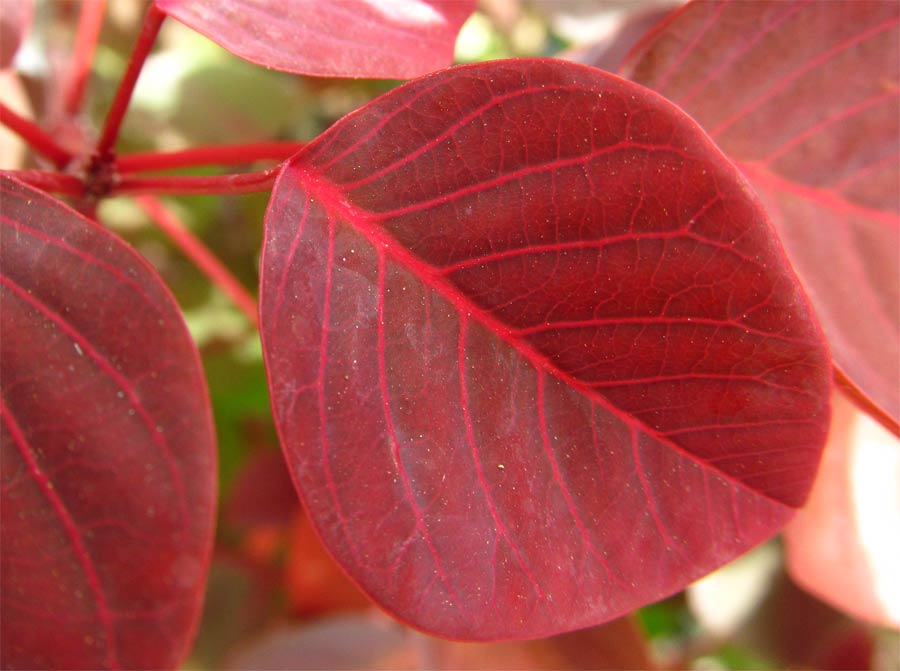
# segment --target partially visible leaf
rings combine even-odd
[[[447,66],[452,62],[455,39],[463,23],[475,8],[475,0],[333,0],[309,2],[258,0],[154,0],[159,8],[242,58],[270,68],[314,76],[385,78],[407,79]]]
[[[835,607],[867,621],[900,629],[900,536],[897,532],[900,527],[900,441],[856,408],[842,394],[834,394],[832,428],[820,471],[807,504],[785,530],[789,571],[795,582]]]
[[[651,659],[643,635],[633,619],[626,616],[598,626],[531,641],[514,641],[491,643],[467,643],[430,639],[430,664],[424,664],[424,668],[477,671],[484,669],[518,671],[564,670],[580,671],[609,669],[614,670],[632,669],[648,671],[656,667]]]
[[[807,497],[827,428],[830,365],[818,326],[761,208],[742,176],[688,117],[653,92],[600,71],[566,62],[536,59],[452,68],[394,90],[338,123],[289,162],[276,185],[267,215],[261,278],[261,330],[276,422],[296,484],[318,531],[339,562],[379,604],[416,626],[448,637],[479,639],[538,637],[600,623],[671,593],[774,533]]]
[[[212,542],[215,498],[215,447],[207,394],[198,356],[173,299],[150,266],[119,239],[52,198],[3,175],[0,183],[2,248],[0,254],[2,417],[2,592],[0,599],[0,647],[4,668],[172,668],[178,665],[191,641],[202,598]]]
[[[326,550],[306,515],[299,511],[295,515],[288,535],[284,571],[284,590],[288,608],[293,615],[303,617],[315,616],[330,612],[361,609],[370,606],[371,602],[347,576]]]
[[[624,70],[629,77],[660,92],[691,114],[745,173],[759,193],[808,292],[826,332],[836,364],[895,432],[900,416],[900,133],[900,3],[877,1],[794,2],[697,2],[686,6],[639,47]]]
[[[254,641],[270,626],[272,619],[282,614],[280,594],[280,578],[278,567],[269,563],[260,563],[243,555],[225,551],[217,546],[210,570],[199,629],[188,659],[182,668],[189,669],[220,669],[233,652]]]
[[[611,3],[580,3],[575,6],[594,13],[584,16],[568,15],[566,23],[583,30],[595,27],[590,39],[575,39],[573,47],[563,53],[561,57],[615,73],[633,47],[653,28],[681,4],[681,0],[656,0],[652,2],[636,3],[629,0],[624,0],[621,7]],[[548,0],[542,5],[545,9],[556,13],[561,4],[555,0]]]
[[[223,520],[238,529],[246,529],[256,526],[282,528],[287,528],[299,507],[299,502],[281,453],[275,450],[260,450],[249,457],[239,473],[224,506]]]
[[[858,620],[852,619],[801,589],[781,570],[773,576],[765,599],[752,615],[731,638],[729,647],[751,651],[770,663],[774,669],[830,669],[845,671],[849,669],[869,669],[882,668],[872,665],[873,641],[871,628]],[[755,666],[738,666],[730,668],[758,668]],[[836,665],[843,658],[844,665]]]
[[[9,68],[33,20],[34,0],[0,0],[0,69]]]
[[[629,618],[622,618],[602,626],[539,640],[495,643],[464,643],[431,638],[372,615],[348,615],[322,620],[312,625],[287,627],[274,631],[248,646],[231,659],[228,668],[239,669],[388,669],[414,671],[419,669],[452,670],[480,669],[528,671],[563,670],[641,669],[645,671],[654,667],[638,628]]]
[[[416,634],[383,617],[372,615],[345,615],[320,619],[309,625],[286,626],[272,631],[245,646],[229,659],[224,668],[237,670],[252,669],[259,671],[294,671],[328,669],[334,671],[358,669],[400,671],[413,671],[419,667],[419,653],[409,642]]]

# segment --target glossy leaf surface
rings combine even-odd
[[[337,559],[377,602],[414,625],[450,637],[478,639],[537,637],[602,622],[675,590],[772,534],[804,500],[814,474],[828,421],[829,362],[808,305],[748,184],[690,119],[652,92],[591,68],[553,60],[523,60],[454,68],[401,87],[342,120],[289,162],[275,188],[267,216],[261,288],[262,335],[276,421],[294,479],[318,530]]]
[[[50,197],[4,176],[0,182],[2,250],[0,257],[2,416],[2,587],[0,622],[3,668],[172,668],[179,664],[189,645],[202,598],[212,540],[216,463],[211,420],[200,362],[173,299],[150,266],[117,238]]]
[[[309,2],[258,0],[155,0],[159,8],[242,58],[270,68],[314,76],[385,78],[408,79],[451,65],[456,36],[463,23],[475,8],[475,0],[330,0],[323,2]]]
[[[894,427],[900,419],[900,193],[900,6],[895,2],[704,2],[688,5],[641,46],[624,70],[629,77],[660,92],[692,115],[746,174],[760,195],[809,294],[824,329],[837,366]]]

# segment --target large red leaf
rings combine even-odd
[[[296,484],[320,534],[340,562],[376,601],[414,625],[445,636],[478,639],[535,637],[599,623],[673,591],[772,534],[805,498],[816,468],[828,421],[829,361],[808,304],[747,182],[690,119],[654,93],[592,68],[551,60],[523,60],[455,68],[401,87],[347,117],[293,158],[278,180],[267,216],[261,288],[262,335],[276,421]]]
[[[2,340],[0,348],[2,452],[2,592],[0,620],[3,668],[171,668],[178,664],[190,643],[202,596],[211,546],[215,495],[215,450],[207,394],[198,357],[172,297],[147,263],[115,237],[47,195],[5,176],[0,180],[2,248],[0,282]]]
[[[810,296],[825,331],[837,366],[896,428],[900,416],[900,228],[900,3],[860,1],[854,2],[703,2],[687,5],[638,49],[625,69],[629,77],[662,93],[688,111],[747,175],[759,193]]]
[[[449,65],[453,59],[455,39],[463,23],[475,8],[475,0],[329,0],[325,1],[219,0],[154,0],[159,8],[242,58],[270,68],[314,76],[357,77],[409,79]]]

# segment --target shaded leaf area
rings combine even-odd
[[[173,668],[185,655],[199,612],[211,548],[216,489],[214,437],[200,362],[173,300],[151,267],[117,238],[45,194],[2,177],[2,241],[0,373],[2,377],[2,640],[3,665],[8,668]]]
[[[159,8],[244,59],[274,69],[316,76],[408,79],[452,64],[455,39],[463,23],[475,8],[475,0],[331,0],[327,2],[273,2],[265,0],[154,0]]]
[[[483,669],[533,671],[548,669],[654,669],[640,631],[630,619],[623,618],[602,626],[535,641],[491,643],[466,643],[430,638],[373,614],[346,615],[328,618],[313,624],[279,628],[233,655],[226,668],[237,669],[390,669],[408,671],[420,669]],[[355,641],[354,645],[348,646],[346,641]]]
[[[772,534],[804,499],[814,474],[828,422],[829,363],[817,325],[761,209],[742,177],[687,116],[648,90],[584,66],[549,60],[523,60],[454,68],[401,87],[341,121],[289,163],[277,183],[267,215],[261,287],[262,336],[275,417],[294,480],[315,525],[335,557],[378,603],[415,626],[449,637],[480,639],[536,637],[596,624],[670,593]]]
[[[732,641],[736,652],[744,646],[769,660],[769,666],[774,669],[795,668],[843,670],[885,668],[872,656],[881,653],[882,642],[873,630],[835,610],[798,587],[782,570],[771,579],[766,599],[741,626]],[[884,660],[896,659],[896,634],[884,638]],[[729,666],[736,669],[759,668],[759,663]],[[890,669],[891,660],[886,667]]]
[[[807,290],[826,333],[836,365],[895,430],[900,417],[900,193],[900,7],[895,2],[701,2],[686,6],[639,47],[623,71],[631,78],[662,93],[692,115],[746,174],[760,195]]]

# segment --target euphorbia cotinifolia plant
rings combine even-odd
[[[95,218],[98,200],[131,195],[256,320],[254,300],[183,230],[154,194],[271,192],[261,248],[258,318],[273,412],[285,460],[310,519],[331,554],[374,602],[404,622],[437,636],[473,640],[532,639],[602,623],[681,589],[778,532],[809,495],[828,430],[833,380],[895,434],[898,420],[898,4],[894,2],[700,2],[680,8],[639,42],[617,74],[548,57],[450,66],[454,38],[475,1],[297,2],[266,0],[153,0],[104,124],[81,150],[3,105],[0,120],[27,141],[38,163],[2,175],[2,660],[4,667],[174,667],[192,641],[210,559],[216,498],[216,446],[203,370],[179,309],[153,267]],[[307,76],[411,79],[341,119],[313,141],[198,147],[174,153],[118,154],[115,142],[136,81],[163,21],[178,20],[250,62]],[[69,86],[60,91],[62,115],[76,116],[104,4],[84,2]],[[148,171],[202,164],[240,165],[267,158],[274,166],[260,172],[206,176],[153,175]],[[29,2],[3,0],[4,67],[28,25]]]

